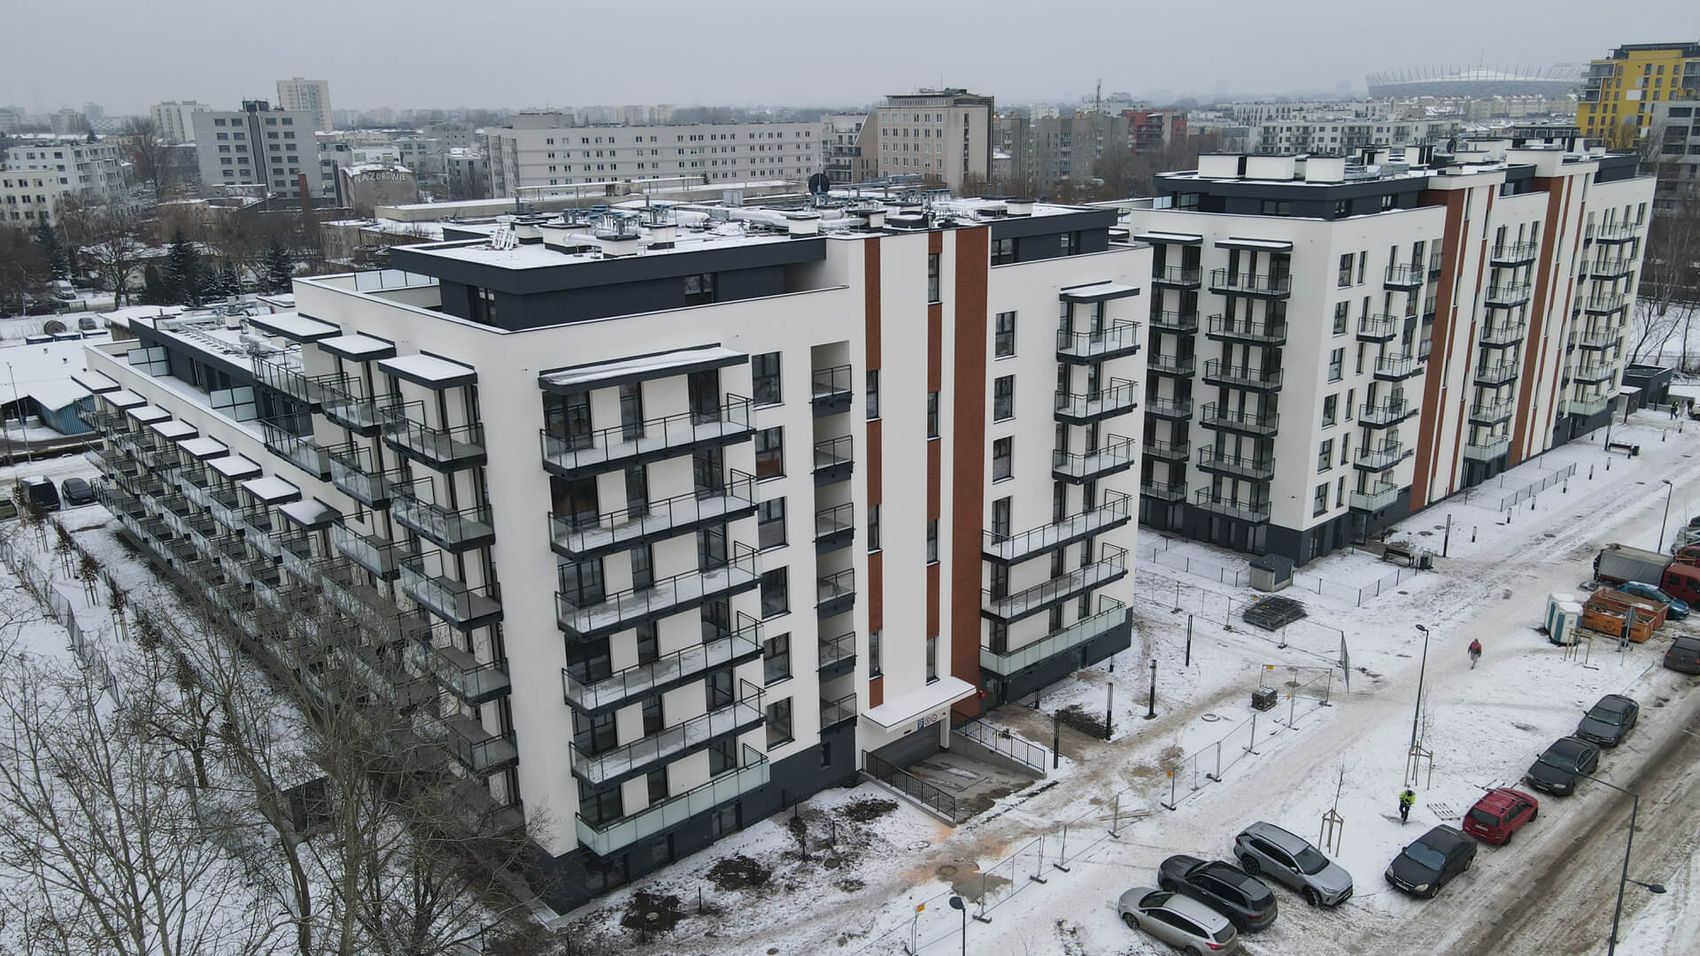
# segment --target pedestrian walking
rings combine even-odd
[[[1416,799],[1416,794],[1410,788],[1406,788],[1399,795],[1399,812],[1402,825],[1408,822],[1409,813]]]
[[[1468,654],[1470,659],[1471,669],[1475,668],[1482,654],[1482,646],[1479,639],[1473,639],[1468,648]]]

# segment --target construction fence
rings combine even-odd
[[[1201,620],[1235,633],[1247,633],[1272,643],[1279,650],[1293,649],[1308,655],[1343,666],[1348,658],[1346,638],[1342,630],[1306,618],[1291,622],[1274,631],[1266,631],[1244,621],[1241,614],[1261,597],[1251,598],[1224,593],[1164,576],[1146,569],[1139,569],[1135,575],[1135,602],[1150,608],[1175,613],[1188,613]]]
[[[1267,712],[1254,711],[1249,718],[1229,727],[1215,740],[1177,755],[1164,769],[1167,775],[1168,791],[1160,806],[1172,811],[1211,784],[1221,782],[1227,772],[1248,759],[1259,755],[1258,747],[1276,732],[1298,730],[1304,718],[1318,709],[1330,705],[1333,677],[1333,668],[1286,666],[1266,664],[1261,672],[1259,688],[1273,688],[1278,693],[1276,705]]]
[[[106,655],[80,621],[71,600],[58,590],[54,575],[44,565],[55,561],[67,561],[66,556],[49,556],[46,546],[47,528],[58,530],[59,526],[43,524],[32,531],[21,531],[20,534],[36,534],[43,547],[39,550],[27,550],[16,537],[0,538],[0,560],[16,575],[23,586],[53,620],[67,631],[71,650],[83,668],[93,673],[105,691],[117,700],[118,684]],[[91,600],[90,609],[96,607],[94,600],[103,588],[108,595],[116,588],[104,570],[100,570],[93,581],[84,582]],[[84,566],[82,560],[88,556],[65,534],[59,541],[67,542],[71,553],[77,555],[79,569]]]

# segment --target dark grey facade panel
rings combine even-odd
[[[687,251],[591,260],[563,255],[561,265],[516,269],[436,255],[418,247],[396,247],[391,250],[391,267],[452,282],[520,296],[577,289],[630,285],[691,275],[759,269],[823,260],[825,256],[825,239],[813,238],[723,246]]]

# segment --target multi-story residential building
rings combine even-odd
[[[52,224],[57,223],[67,190],[57,176],[41,171],[16,171],[0,168],[0,222],[14,227],[29,228],[44,220]]]
[[[1459,133],[1460,124],[1452,120],[1414,120],[1379,118],[1347,118],[1303,115],[1293,118],[1265,121],[1251,127],[1251,151],[1271,154],[1318,153],[1344,154],[1375,146],[1409,146],[1438,144]]]
[[[1655,207],[1660,214],[1677,212],[1680,208],[1700,201],[1700,94],[1694,99],[1661,101],[1655,104],[1650,115],[1649,136],[1654,137],[1646,151],[1657,180]]]
[[[1656,104],[1667,100],[1700,98],[1700,42],[1628,44],[1617,47],[1609,57],[1591,61],[1577,108],[1576,122],[1586,136],[1606,141],[1612,148],[1629,148],[1651,128]]]
[[[91,129],[88,119],[80,112],[74,109],[64,108],[49,114],[48,120],[51,131],[55,136],[65,136],[86,135]]]
[[[443,156],[444,178],[449,196],[458,199],[474,199],[487,197],[489,188],[489,173],[483,154],[475,148],[452,147]]]
[[[202,188],[210,192],[224,185],[255,184],[265,187],[269,194],[286,198],[301,198],[304,179],[308,197],[336,196],[335,163],[327,168],[318,154],[318,143],[313,132],[317,117],[311,112],[273,109],[267,101],[244,101],[241,110],[192,112],[192,116]]]
[[[829,114],[822,117],[820,139],[823,155],[823,171],[834,184],[864,183],[876,177],[877,169],[877,127],[868,114]]]
[[[1570,153],[1558,147],[1515,148],[1503,141],[1481,143],[1431,162],[1426,151],[1406,150],[1406,164],[1374,150],[1354,164],[1337,157],[1205,155],[1196,171],[1160,175],[1157,199],[1129,202],[1133,237],[1156,244],[1147,364],[1141,518],[1152,526],[1248,552],[1282,554],[1303,564],[1605,423],[1627,358],[1625,340],[1652,191],[1652,180],[1637,176],[1634,154]]]
[[[11,133],[24,125],[26,113],[20,108],[10,107],[0,107],[0,133]]]
[[[1121,116],[1127,121],[1129,146],[1135,154],[1159,151],[1186,140],[1187,136],[1187,116],[1185,112],[1165,109],[1134,108],[1122,111]]]
[[[109,141],[88,142],[82,139],[71,138],[57,141],[35,141],[9,148],[6,153],[3,172],[14,176],[27,175],[32,179],[51,177],[64,192],[94,203],[121,203],[126,195],[123,161],[118,147]]]
[[[821,168],[819,123],[758,123],[589,127],[573,126],[562,112],[518,113],[510,126],[485,130],[484,140],[493,197],[547,193],[547,187],[631,179],[689,178],[706,183],[786,179],[801,182]]]
[[[190,143],[195,140],[193,113],[212,110],[210,105],[196,101],[162,101],[151,106],[149,114],[159,138],[163,143],[174,144]]]
[[[249,643],[319,688],[329,667],[360,674],[377,706],[407,710],[463,782],[467,807],[495,826],[532,819],[558,907],[572,907],[854,774],[867,753],[900,766],[949,744],[951,718],[1035,689],[1130,645],[1129,597],[1142,303],[1152,250],[1113,236],[1114,210],[966,200],[789,211],[713,205],[511,221],[497,228],[445,227],[445,241],[392,248],[394,271],[297,279],[298,313],[130,321],[88,355],[105,500],[132,538],[175,569],[243,632],[269,624],[300,636]],[[320,648],[327,616],[359,625],[363,636]]]
[[[878,176],[922,176],[956,191],[982,186],[990,180],[994,130],[994,97],[973,94],[964,89],[949,88],[888,95],[884,104],[876,109]]]
[[[328,81],[294,77],[290,79],[275,81],[279,108],[283,110],[309,112],[315,117],[312,132],[324,131],[328,132],[335,129]]]

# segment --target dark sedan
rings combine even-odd
[[[1616,747],[1638,721],[1639,705],[1632,699],[1621,695],[1611,694],[1603,697],[1584,715],[1574,736],[1604,747]]]
[[[76,477],[64,479],[61,485],[61,498],[66,506],[80,506],[94,503],[96,498],[92,488],[86,480]]]
[[[1560,796],[1572,794],[1580,775],[1593,773],[1598,767],[1600,748],[1594,744],[1573,736],[1562,738],[1550,745],[1537,759],[1523,778],[1534,788]]]
[[[1402,891],[1423,898],[1433,898],[1444,884],[1470,867],[1475,857],[1476,843],[1456,828],[1440,824],[1402,850],[1386,871],[1385,878],[1389,884]]]
[[[1267,885],[1230,863],[1219,861],[1206,861],[1192,856],[1178,855],[1166,859],[1159,869],[1159,885],[1163,889],[1192,898],[1223,914],[1241,931],[1257,931],[1268,927],[1276,919],[1278,908],[1274,894]]]

